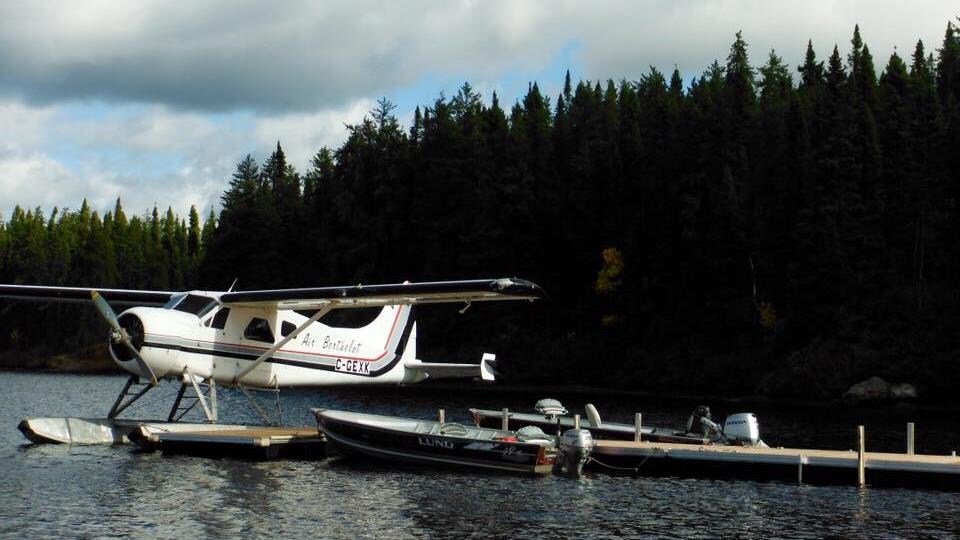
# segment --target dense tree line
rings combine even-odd
[[[199,267],[205,247],[214,233],[215,220],[209,218],[203,228],[196,208],[192,208],[187,222],[168,209],[162,216],[156,207],[150,214],[128,218],[118,198],[113,210],[101,216],[84,201],[78,211],[53,209],[48,216],[39,208],[25,211],[17,205],[8,221],[0,224],[0,283],[166,290],[184,290],[199,282]],[[0,309],[5,328],[0,333],[0,349],[45,353],[89,348],[92,339],[102,340],[103,328],[99,324],[99,316],[87,306],[4,302]]]
[[[533,306],[477,306],[458,318],[442,308],[421,309],[421,341],[438,355],[475,353],[482,344],[497,347],[507,374],[519,380],[595,383],[684,392],[832,395],[872,373],[917,384],[929,395],[945,394],[958,380],[956,328],[960,320],[960,32],[949,23],[940,47],[929,51],[921,41],[905,59],[895,51],[877,76],[874,60],[857,27],[845,55],[837,46],[821,61],[811,43],[795,73],[772,50],[758,68],[751,62],[747,44],[738,32],[724,63],[715,62],[691,82],[653,68],[638,81],[573,82],[568,75],[558,96],[545,96],[536,83],[508,110],[493,93],[488,102],[468,84],[416,111],[410,128],[402,128],[387,99],[355,126],[339,149],[319,149],[308,171],[298,172],[288,163],[280,144],[263,164],[249,156],[237,165],[215,227],[212,215],[202,232],[194,211],[188,226],[169,213],[119,225],[120,208],[101,219],[83,210],[46,219],[38,212],[16,213],[0,232],[3,281],[79,282],[158,287],[202,286],[221,290],[237,279],[240,289],[518,275],[541,283],[552,298]],[[107,252],[90,268],[79,259]]]

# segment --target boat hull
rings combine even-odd
[[[649,426],[642,428],[642,440],[650,442],[703,445],[711,444],[711,440],[706,438],[693,436],[661,428]],[[600,428],[594,427],[588,419],[581,419],[579,427],[589,430],[595,439],[608,440],[635,440],[635,426],[625,424],[603,422]],[[515,430],[525,426],[537,426],[547,433],[558,433],[557,422],[542,415],[508,412],[508,430]],[[502,427],[503,415],[502,411],[475,409],[470,409],[476,425],[481,427],[494,428]],[[569,417],[559,417],[561,432],[574,427],[574,420]]]
[[[546,474],[552,471],[554,453],[541,453],[544,444],[479,439],[444,435],[435,433],[419,433],[363,424],[336,418],[317,412],[318,423],[328,442],[336,452],[345,456],[359,456],[390,461],[422,465],[476,469],[531,474]]]

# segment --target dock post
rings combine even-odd
[[[634,438],[635,442],[640,442],[641,438],[642,414],[640,413],[635,413],[635,431]]]
[[[502,431],[509,431],[509,408],[502,408]]]
[[[862,488],[865,484],[865,429],[863,425],[858,425],[858,456],[857,460],[858,478],[858,486]]]
[[[574,429],[580,429],[580,415],[575,413],[574,418]]]
[[[800,455],[798,465],[798,484],[803,485],[803,466],[809,461],[805,455]]]
[[[907,422],[907,454],[912,456],[915,452],[915,424],[912,422]]]
[[[441,424],[445,423],[445,411],[443,408],[439,408],[438,411],[438,415],[439,423]]]

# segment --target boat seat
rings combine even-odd
[[[437,422],[429,421],[422,421],[418,422],[414,431],[417,433],[432,434],[438,434],[440,426]]]
[[[455,423],[443,423],[439,430],[439,434],[448,436],[459,437],[466,437],[470,434],[471,430],[467,427],[461,424]]]
[[[598,428],[602,427],[602,422],[599,414],[595,406],[588,402],[585,406],[585,411],[587,417],[591,423],[592,427]]]

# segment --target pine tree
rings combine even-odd
[[[219,218],[219,223],[212,235],[208,237],[208,246],[202,274],[205,280],[205,286],[212,288],[224,287],[235,279],[243,278],[242,286],[246,287],[255,286],[255,276],[250,274],[249,265],[245,264],[251,248],[259,250],[265,247],[254,242],[258,239],[265,239],[257,219],[256,211],[262,191],[260,170],[257,163],[249,154],[239,162],[230,182],[230,186],[221,198],[222,209]]]
[[[934,67],[926,56],[922,41],[917,41],[910,68],[911,106],[912,125],[910,131],[913,144],[915,169],[909,179],[912,196],[908,199],[915,203],[912,282],[915,292],[916,306],[921,310],[925,299],[925,283],[932,264],[936,272],[942,264],[937,261],[944,255],[942,251],[934,249],[937,244],[935,235],[945,227],[941,221],[939,208],[943,203],[945,192],[938,173],[942,156],[942,129],[940,105],[935,84]],[[928,251],[937,257],[931,260]]]
[[[877,82],[873,60],[868,47],[863,43],[858,26],[856,24],[851,42],[852,48],[848,56],[848,64],[850,68],[849,77],[851,93],[855,101],[865,103],[873,111],[876,107],[876,86]]]
[[[950,22],[948,22],[938,61],[936,68],[936,74],[937,86],[941,101],[945,104],[951,96],[960,100],[960,30]]]

